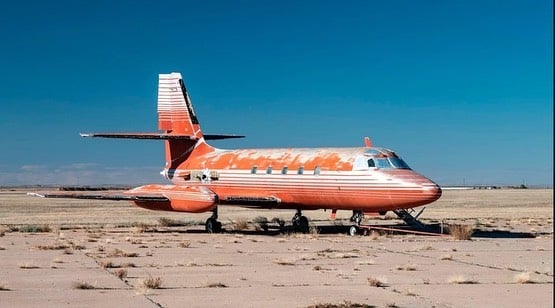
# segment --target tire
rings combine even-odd
[[[221,223],[217,221],[217,220],[213,218],[208,218],[205,224],[205,229],[207,233],[220,233],[221,231]]]
[[[359,234],[359,229],[356,225],[352,225],[349,229],[349,235],[351,236],[355,236]]]

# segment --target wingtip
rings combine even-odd
[[[27,195],[30,196],[45,198],[45,195],[43,194],[38,193],[34,192],[28,192]]]

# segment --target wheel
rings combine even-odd
[[[309,223],[307,217],[303,216],[302,215],[299,219],[299,231],[303,233],[308,233],[309,231]]]
[[[352,225],[349,230],[349,235],[351,236],[355,236],[359,234],[359,230],[358,226],[354,225]]]
[[[221,231],[221,223],[216,220],[217,219],[212,218],[208,218],[205,224],[205,229],[207,233],[220,233]]]
[[[294,217],[292,222],[295,232],[309,233],[309,226],[308,219],[304,216],[298,216]]]

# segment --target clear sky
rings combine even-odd
[[[102,140],[80,138],[78,132],[111,131],[155,131],[157,127],[156,103],[157,73],[182,72],[203,129],[207,133],[231,133],[247,135],[247,139],[213,142],[215,146],[225,148],[260,147],[363,146],[363,136],[370,136],[374,144],[396,150],[414,169],[441,184],[504,184],[553,185],[553,10],[551,0],[522,1],[258,1],[27,1],[4,2],[0,11],[0,185],[27,184],[133,184],[162,181],[163,149],[162,141]]]

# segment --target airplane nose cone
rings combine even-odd
[[[427,180],[427,181],[421,184],[422,190],[423,203],[424,202],[429,203],[433,202],[437,200],[441,197],[442,193],[442,191],[439,185],[430,180]]]

